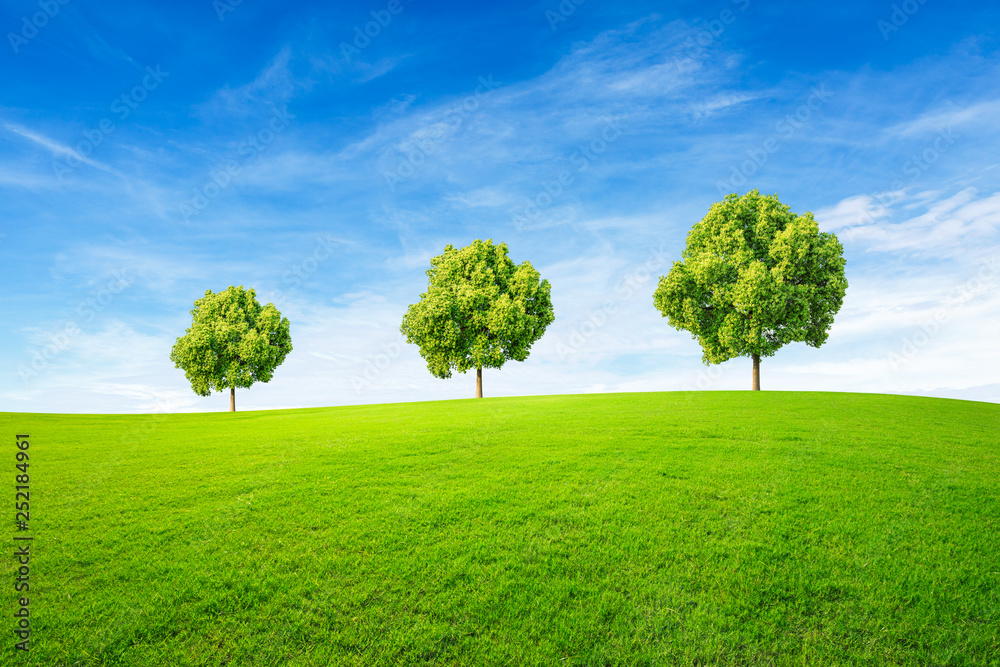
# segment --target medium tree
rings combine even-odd
[[[427,291],[422,294],[418,303],[410,305],[402,321],[401,332],[409,343],[417,344],[431,374],[439,378],[450,378],[453,370],[463,373],[474,367],[477,372],[476,398],[482,398],[482,371],[483,367],[500,369],[507,360],[525,361],[533,343],[537,341],[554,318],[550,295],[551,287],[527,261],[517,266],[508,257],[508,246],[504,243],[495,246],[489,238],[485,241],[478,240],[459,250],[447,244],[442,255],[432,258]]]
[[[737,356],[753,357],[753,390],[760,390],[760,358],[771,356],[788,342],[804,342],[816,348],[823,344],[847,289],[842,246],[834,234],[820,232],[812,214],[797,215],[779,201],[777,195],[763,196],[756,189],[742,196],[731,194],[711,207],[707,215],[691,229],[681,261],[675,262],[667,275],[661,278],[653,296],[655,305],[672,327],[689,331],[702,346],[704,362],[718,364]]]
[[[207,290],[204,297],[194,302],[192,326],[175,342],[170,357],[176,367],[183,369],[195,393],[202,396],[209,396],[212,390],[230,390],[230,411],[235,412],[235,388],[248,388],[255,382],[269,382],[276,369],[292,349],[289,320],[283,317],[271,302],[262,307],[256,299],[254,289],[230,286],[225,291],[217,293]]]

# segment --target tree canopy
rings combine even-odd
[[[690,230],[681,261],[674,262],[668,274],[660,278],[653,302],[672,327],[689,331],[702,347],[704,363],[720,363],[738,356],[751,356],[754,361],[754,389],[759,389],[759,357],[769,357],[788,342],[804,342],[816,348],[825,342],[835,314],[839,311],[848,285],[844,270],[843,248],[835,234],[820,232],[812,214],[796,215],[774,195],[762,196],[754,189],[743,196],[732,194],[712,205],[707,215]]]
[[[235,388],[248,388],[255,382],[269,382],[276,369],[292,349],[289,320],[283,317],[272,303],[262,306],[258,303],[253,288],[245,290],[241,287],[231,286],[218,294],[208,290],[203,298],[196,300],[192,312],[192,324],[173,346],[170,356],[176,367],[183,369],[195,393],[202,396],[209,396],[212,390],[223,391],[229,388],[231,398],[230,409],[235,412]]]
[[[409,306],[401,324],[401,332],[409,343],[416,344],[432,375],[439,378],[450,378],[453,371],[464,372],[473,368],[477,369],[477,397],[481,397],[481,368],[501,368],[507,360],[525,361],[531,348],[554,318],[550,294],[552,286],[526,261],[517,266],[509,257],[506,243],[495,245],[489,240],[478,240],[459,250],[448,244],[441,255],[432,258],[427,291],[421,295],[418,303]]]

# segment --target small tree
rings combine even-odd
[[[289,320],[282,316],[271,302],[262,307],[256,299],[254,290],[231,286],[217,294],[208,289],[204,297],[194,302],[192,326],[175,342],[170,357],[176,367],[183,369],[195,393],[201,396],[209,396],[212,390],[230,390],[230,411],[235,412],[235,388],[249,388],[255,381],[268,382],[273,376],[274,371],[292,349]]]
[[[495,245],[490,240],[478,240],[459,250],[447,244],[442,255],[432,258],[427,292],[422,294],[418,303],[410,305],[402,321],[401,332],[409,343],[417,344],[431,374],[439,378],[450,378],[453,369],[463,373],[474,367],[477,372],[476,398],[482,398],[482,371],[483,367],[500,369],[507,360],[525,361],[533,343],[539,339],[554,318],[550,295],[551,287],[527,261],[517,266],[508,257],[507,244]]]
[[[759,370],[761,357],[771,356],[784,345],[795,340],[817,348],[824,343],[847,290],[842,246],[834,234],[820,232],[812,214],[795,215],[773,195],[763,197],[755,189],[741,197],[733,193],[711,207],[707,215],[691,229],[681,261],[675,262],[667,276],[661,277],[653,301],[672,327],[689,331],[702,346],[704,363],[721,363],[736,356],[753,357],[753,390],[760,390]]]

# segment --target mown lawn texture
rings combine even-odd
[[[0,414],[9,517],[5,552],[13,552],[14,434],[31,434],[31,650],[14,652],[15,560],[4,556],[0,662],[7,665],[628,665],[999,665],[1000,655],[1000,405],[884,395],[771,392],[698,392],[505,398],[285,411],[147,416]]]

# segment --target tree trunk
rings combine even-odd
[[[752,354],[753,362],[753,368],[752,391],[760,391],[760,354]]]
[[[483,398],[482,391],[482,369],[480,366],[477,370],[476,398]]]
[[[231,385],[230,408],[230,412],[236,412],[235,403],[235,387]]]

